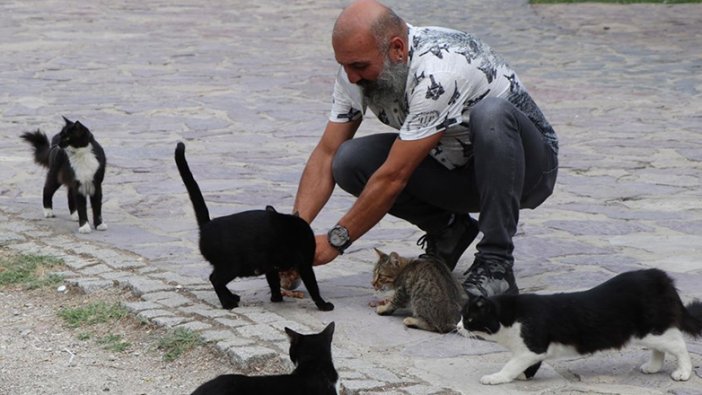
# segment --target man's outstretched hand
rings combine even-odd
[[[327,235],[323,234],[324,235],[316,235],[316,249],[314,262],[314,266],[324,265],[332,261],[339,255],[339,251],[335,248],[329,243]]]

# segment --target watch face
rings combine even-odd
[[[343,246],[348,240],[348,231],[344,228],[339,227],[335,227],[329,234],[329,242],[333,245],[339,247]]]

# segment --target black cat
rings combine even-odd
[[[52,200],[54,194],[63,183],[68,189],[68,205],[72,218],[79,220],[79,233],[90,233],[91,229],[87,216],[87,200],[89,196],[93,215],[93,224],[97,230],[107,230],[107,225],[103,222],[101,213],[102,199],[102,183],[104,178],[106,163],[106,157],[102,147],[97,143],[89,129],[78,121],[74,122],[70,121],[64,117],[65,124],[60,133],[52,137],[51,145],[46,135],[40,131],[22,133],[21,137],[32,145],[34,149],[34,161],[48,169],[43,192],[44,217],[53,217]]]
[[[269,206],[264,210],[252,210],[216,218],[210,220],[209,213],[200,189],[193,177],[185,158],[185,144],[178,142],[175,152],[175,161],[193,205],[200,231],[200,250],[205,259],[213,265],[213,271],[209,278],[224,309],[237,308],[240,297],[234,294],[227,288],[227,284],[235,278],[265,274],[271,290],[271,302],[279,302],[283,300],[280,288],[279,271],[296,269],[316,306],[323,311],[333,310],[334,304],[322,300],[312,266],[316,247],[314,235],[308,223],[297,216],[279,213]]]
[[[287,327],[285,329],[290,341],[289,357],[296,367],[292,373],[285,375],[264,376],[222,375],[199,386],[191,395],[333,395],[338,394],[339,377],[332,360],[331,346],[334,329],[334,322],[331,322],[323,331],[317,334],[306,335],[300,334]]]
[[[580,356],[608,349],[619,349],[629,343],[639,344],[652,350],[651,359],[640,368],[643,373],[656,373],[662,368],[666,352],[677,358],[677,368],[670,374],[674,380],[681,381],[690,379],[692,367],[682,332],[695,336],[702,336],[702,302],[696,301],[684,306],[671,279],[663,270],[650,269],[623,273],[589,290],[578,292],[546,295],[528,294],[470,298],[463,310],[458,332],[468,336],[472,334],[488,340],[493,340],[510,349],[514,354],[500,372],[484,376],[479,380],[484,384],[498,384],[512,381],[523,373],[528,379],[535,374],[543,360],[565,356]]]

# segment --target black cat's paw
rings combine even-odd
[[[276,303],[283,302],[283,298],[282,294],[278,293],[276,296],[276,294],[272,294],[270,300],[272,302]]]
[[[222,305],[223,309],[225,309],[229,310],[238,307],[238,304],[241,298],[237,295],[233,295],[231,296],[233,297],[224,299],[220,298],[220,301]]]
[[[334,305],[332,303],[323,301],[321,302],[316,302],[316,304],[319,310],[322,311],[330,311],[334,309]]]
[[[232,309],[238,307],[238,301],[225,301],[227,302],[222,302],[222,305],[223,309],[231,310]]]

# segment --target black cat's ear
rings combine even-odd
[[[284,329],[290,340],[291,344],[294,344],[298,342],[302,335],[287,327],[284,328]]]
[[[335,324],[332,320],[332,322],[328,324],[326,328],[324,329],[322,333],[327,337],[331,338],[334,332],[335,328]]]
[[[484,297],[482,295],[477,297],[475,301],[475,306],[478,308],[482,308],[486,305],[486,301]]]
[[[374,248],[375,251],[379,257],[379,258],[383,258],[387,256],[385,253],[380,250],[376,248]]]
[[[64,120],[67,126],[68,125],[72,125],[70,124],[74,123],[69,120],[64,116],[61,117],[64,119]]]
[[[80,133],[86,135],[91,135],[91,134],[88,128],[78,121],[75,121],[74,125],[73,123],[73,128]]]
[[[277,212],[274,208],[273,206],[269,205],[267,205],[265,209],[268,212],[278,213]]]

